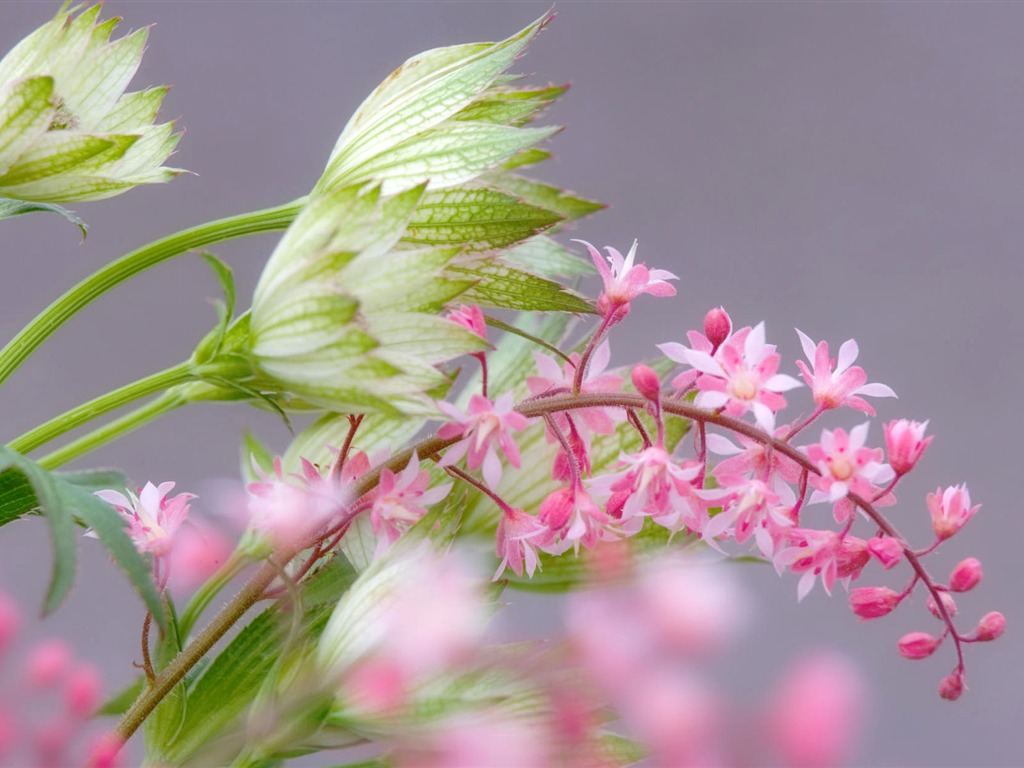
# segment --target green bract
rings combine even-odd
[[[167,88],[124,93],[142,58],[148,30],[141,29],[111,43],[110,36],[119,19],[98,23],[99,5],[75,15],[75,9],[59,12],[52,20],[25,38],[0,61],[0,197],[41,202],[68,202],[112,197],[140,184],[167,181],[182,171],[161,166],[174,148],[181,134],[173,134],[173,123],[152,124]]]

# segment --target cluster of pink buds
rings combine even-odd
[[[881,587],[855,589],[849,594],[854,612],[863,619],[886,616],[919,587],[929,594],[929,608],[945,625],[939,637],[916,632],[900,641],[899,650],[910,659],[928,656],[948,637],[956,647],[957,667],[940,689],[944,698],[956,698],[963,686],[963,643],[993,640],[1003,632],[1003,615],[990,612],[971,632],[961,633],[952,621],[957,610],[950,593],[970,590],[981,580],[977,560],[964,560],[945,585],[934,580],[921,561],[976,514],[965,485],[951,487],[928,496],[936,540],[923,550],[912,547],[881,512],[896,502],[896,486],[918,463],[933,438],[924,434],[928,422],[893,421],[884,426],[884,447],[870,443],[868,422],[822,430],[816,440],[797,442],[824,415],[847,408],[872,417],[875,412],[867,397],[896,397],[887,385],[869,382],[863,368],[854,364],[859,353],[855,340],[845,341],[834,360],[827,345],[796,331],[808,361],[795,363],[802,380],[782,372],[782,357],[767,339],[764,323],[736,329],[724,308],[708,311],[702,332],[688,331],[689,346],[674,341],[658,345],[665,357],[684,368],[670,378],[667,389],[653,369],[637,365],[631,374],[634,393],[623,390],[621,377],[602,373],[610,357],[607,333],[624,318],[638,295],[672,296],[671,274],[635,263],[636,244],[625,258],[610,248],[610,269],[596,249],[586,243],[605,283],[597,305],[602,318],[581,354],[565,357],[565,369],[544,354],[535,355],[539,374],[527,380],[532,395],[513,407],[511,391],[500,394],[495,402],[474,394],[467,413],[439,403],[451,422],[441,427],[440,438],[460,438],[443,456],[440,464],[488,494],[503,512],[497,529],[498,577],[505,568],[533,575],[544,553],[555,555],[633,536],[648,524],[700,539],[718,551],[749,543],[782,574],[787,570],[799,576],[798,595],[802,600],[819,581],[829,594],[837,581],[848,587],[873,561],[885,571],[905,563],[913,573],[902,591]],[[500,495],[501,453],[514,468],[521,464],[514,433],[525,428],[528,420],[542,420],[548,440],[559,444],[551,475],[560,484],[532,514],[509,503]],[[634,427],[642,446],[620,456],[618,469],[592,467],[592,443],[627,421]],[[693,452],[684,456],[681,444],[666,443],[666,420],[671,415],[690,420]],[[812,406],[786,424],[780,421],[789,393],[806,385],[811,394]],[[469,472],[483,467],[483,484],[455,467],[465,455]],[[853,532],[859,522],[871,530],[862,538]],[[655,423],[653,435],[639,417],[643,413]],[[713,465],[709,453],[724,457]]]
[[[0,764],[15,766],[31,765],[40,768],[57,768],[79,762],[74,756],[82,753],[83,742],[92,739],[92,746],[87,749],[90,766],[114,766],[112,760],[117,750],[113,749],[109,737],[90,736],[88,724],[101,703],[102,687],[99,672],[92,664],[76,659],[71,648],[60,640],[50,639],[36,642],[15,667],[19,671],[13,678],[9,677],[0,686]],[[21,619],[15,604],[0,592],[0,661],[7,661],[21,624]]]

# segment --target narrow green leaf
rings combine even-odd
[[[57,204],[22,201],[9,198],[0,197],[0,219],[8,218],[32,212],[45,212],[58,214],[71,223],[77,226],[81,232],[84,239],[87,234],[87,227],[84,221],[73,212]]]
[[[500,167],[506,170],[535,165],[551,158],[553,153],[534,147],[518,152],[502,163]]]
[[[526,311],[556,311],[580,313],[595,313],[594,307],[589,302],[555,282],[512,267],[497,259],[484,261],[460,263],[449,267],[448,272],[460,279],[474,279],[478,282],[463,295],[465,301],[493,307]]]
[[[606,208],[604,204],[578,197],[569,191],[515,174],[504,172],[493,172],[486,175],[482,182],[519,197],[531,204],[555,212],[567,220],[576,220]]]
[[[200,364],[215,358],[220,351],[233,318],[236,296],[233,274],[231,268],[212,253],[204,251],[200,254],[210,267],[218,281],[223,294],[223,299],[217,299],[214,303],[218,318],[217,325],[202,341],[193,355],[193,360]]]

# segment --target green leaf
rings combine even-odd
[[[504,172],[493,172],[486,175],[482,182],[519,197],[531,204],[554,212],[567,220],[576,220],[608,207],[603,204],[575,196],[569,191],[515,174]]]
[[[449,266],[448,272],[460,279],[476,279],[476,284],[462,295],[465,301],[493,307],[526,311],[556,311],[580,313],[595,313],[594,307],[589,302],[555,282],[512,267],[496,258],[484,261],[471,261]]]
[[[73,212],[61,206],[54,204],[23,201],[9,198],[0,197],[0,219],[8,218],[32,212],[45,212],[58,214],[71,223],[77,226],[81,232],[84,239],[87,234],[87,227],[84,221]]]
[[[544,161],[550,159],[552,155],[549,151],[534,147],[523,150],[517,153],[501,164],[501,168],[507,170],[534,165]]]
[[[54,78],[47,76],[27,77],[12,87],[0,102],[0,176],[4,175],[23,153],[45,134],[53,117],[55,107],[51,101],[54,85]]]
[[[507,247],[548,229],[564,218],[552,209],[531,205],[516,197],[494,189],[462,187],[428,192],[422,199],[409,223],[403,242],[431,245],[464,245],[471,251],[481,251]]]
[[[504,85],[496,85],[485,91],[480,97],[454,116],[455,120],[473,120],[515,125],[520,125],[530,122],[544,109],[568,89],[568,85],[558,86],[552,85],[539,87],[511,88]]]
[[[592,261],[583,258],[565,248],[544,234],[530,239],[503,253],[501,259],[513,266],[545,278],[571,277],[592,275],[596,272]]]

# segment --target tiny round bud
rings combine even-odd
[[[975,558],[968,558],[961,561],[953,570],[950,577],[950,590],[957,592],[966,592],[971,590],[979,584],[982,579],[983,575],[982,569],[980,561]]]
[[[921,632],[913,632],[905,635],[898,641],[898,648],[901,655],[907,659],[916,660],[922,659],[928,657],[937,649],[941,642],[941,640],[927,633]]]
[[[895,566],[902,560],[904,551],[903,545],[895,539],[887,536],[883,537],[874,537],[868,541],[868,549],[871,554],[876,557],[885,569],[889,569]]]
[[[952,618],[957,615],[957,607],[954,599],[948,592],[940,591],[939,595],[947,614]],[[929,597],[926,604],[929,611],[937,618],[943,620],[943,615],[933,597]]]
[[[710,310],[706,315],[704,319],[704,334],[711,343],[716,350],[730,335],[732,326],[730,317],[722,307],[718,307]]]
[[[891,589],[883,587],[873,587],[869,588],[860,588],[852,590],[850,594],[850,605],[855,614],[862,619],[873,619],[887,615],[899,604],[901,597],[898,593]]]
[[[951,701],[955,701],[962,695],[964,687],[962,674],[955,672],[940,680],[939,691],[941,698]]]
[[[31,651],[26,663],[26,668],[25,672],[28,685],[32,688],[39,689],[53,685],[60,679],[68,674],[72,661],[72,651],[64,642],[57,640],[47,640],[39,643]]]
[[[661,384],[660,380],[656,372],[648,366],[640,364],[635,366],[632,370],[631,378],[634,385],[639,393],[649,400],[657,402],[660,396]]]
[[[983,641],[989,641],[994,640],[1001,636],[1005,630],[1005,618],[1003,614],[997,611],[993,611],[983,616],[975,630],[975,635],[978,640]]]

